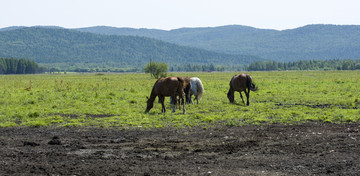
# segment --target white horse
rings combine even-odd
[[[201,99],[204,92],[204,87],[201,81],[198,77],[191,77],[190,80],[191,87],[189,92],[190,94],[191,95],[185,97],[188,98],[188,97],[190,98],[185,101],[188,103],[192,103],[193,105],[193,102],[191,98],[192,94],[193,95],[195,96],[194,101],[196,98],[197,104],[199,104],[199,100]]]
[[[191,77],[190,79],[190,83],[184,90],[186,101],[186,103],[191,103],[193,104],[191,97],[193,95],[195,96],[194,101],[195,99],[197,100],[197,104],[199,104],[199,100],[201,99],[204,92],[204,88],[202,83],[200,79],[196,77]],[[171,97],[170,98],[170,104],[173,104],[173,101]]]

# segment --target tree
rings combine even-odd
[[[16,70],[16,74],[24,74],[27,72],[25,72],[26,70],[28,61],[24,59],[19,59],[21,60],[18,60],[17,68]]]
[[[5,74],[7,70],[7,65],[5,59],[0,58],[0,74]]]
[[[10,58],[0,58],[0,74],[28,74],[41,73],[45,71],[44,68],[40,68],[36,62],[31,60],[22,59]]]
[[[156,79],[160,77],[165,77],[167,76],[167,72],[169,68],[167,64],[165,63],[160,62],[156,63],[157,62],[153,61],[151,62],[144,67],[145,74],[146,73],[150,73],[151,75],[152,76],[156,78]]]

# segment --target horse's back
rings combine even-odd
[[[201,81],[198,77],[192,77],[191,79],[190,77],[191,83],[191,94],[195,94],[193,95],[197,96],[198,99],[201,99],[203,92],[204,94],[204,89],[203,85]]]
[[[191,77],[190,79],[191,83],[197,82],[201,80],[197,77]]]
[[[204,89],[203,85],[201,81],[198,77],[192,77],[191,79],[190,77],[191,85],[195,88],[191,88],[194,90],[201,91],[205,90]]]
[[[154,84],[154,89],[157,94],[157,95],[170,96],[172,95],[178,90],[179,86],[183,86],[181,84],[181,80],[179,80],[179,77],[169,77],[165,78],[159,78],[155,85]]]
[[[247,87],[247,77],[248,75],[244,73],[243,74],[237,75],[234,76],[230,82],[230,87],[234,89],[236,91],[245,91]]]

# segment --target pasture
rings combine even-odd
[[[241,102],[240,95],[235,91],[235,104],[230,104],[226,95],[229,88],[229,82],[232,76],[240,73],[170,73],[169,76],[181,76],[198,77],[202,80],[205,90],[203,97],[199,104],[186,105],[186,115],[177,109],[176,113],[171,112],[172,107],[169,103],[169,96],[165,100],[167,113],[161,113],[161,104],[155,102],[152,110],[148,113],[144,113],[146,106],[146,96],[150,96],[151,89],[156,80],[147,74],[79,74],[57,75],[0,75],[0,127],[31,126],[66,126],[116,127],[123,129],[137,127],[148,128],[171,127],[179,128],[193,126],[201,126],[205,128],[219,123],[231,126],[241,126],[251,124],[271,124],[275,123],[296,124],[312,121],[335,123],[359,122],[360,116],[360,71],[300,71],[298,72],[249,72],[260,91],[250,93],[250,106],[246,106]]]
[[[360,141],[359,124],[360,112],[359,91],[360,71],[304,71],[302,72],[250,72],[254,82],[260,90],[250,93],[250,106],[245,106],[242,102],[239,94],[235,93],[235,104],[230,104],[227,95],[230,79],[236,73],[171,73],[170,76],[195,76],[200,78],[205,88],[205,92],[199,104],[186,105],[186,114],[177,109],[175,113],[171,113],[172,107],[167,96],[166,102],[167,113],[161,113],[161,105],[155,100],[154,106],[149,113],[145,113],[147,99],[156,80],[145,74],[83,74],[55,75],[0,75],[0,159],[0,175],[330,175],[357,175],[360,167]]]

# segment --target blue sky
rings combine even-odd
[[[119,27],[146,28],[164,29],[166,30],[175,29],[183,27],[212,27],[226,25],[245,25],[265,29],[277,29],[279,30],[295,28],[309,24],[323,24],[360,25],[360,0],[241,0],[125,0],[26,0],[0,0],[0,28],[12,26],[24,26],[47,25],[59,26],[69,28],[73,28],[95,26],[101,25]]]

